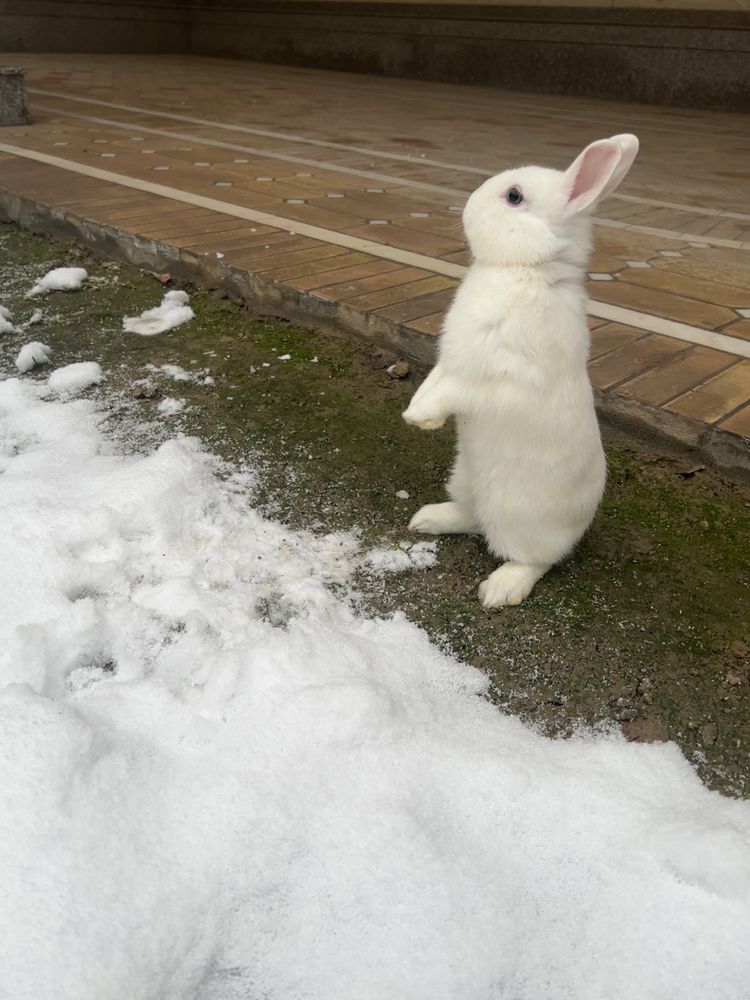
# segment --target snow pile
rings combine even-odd
[[[11,334],[15,332],[15,328],[12,322],[12,314],[7,308],[0,305],[0,334],[11,333]]]
[[[366,557],[366,566],[378,572],[401,572],[412,568],[419,569],[431,568],[437,562],[437,543],[424,541],[415,543],[403,541],[395,549],[378,548],[370,550]]]
[[[160,366],[151,366],[155,371],[160,371],[170,378],[176,381],[191,381],[194,377],[181,366],[174,364],[164,364]]]
[[[194,315],[192,308],[188,305],[189,297],[184,291],[173,290],[166,293],[163,298],[160,306],[147,310],[137,317],[124,317],[123,322],[123,331],[147,336],[152,336],[172,329],[192,319]]]
[[[160,366],[150,365],[145,366],[151,371],[160,373],[175,381],[194,382],[205,385],[210,385],[214,384],[214,378],[209,375],[209,369],[204,367],[199,369],[188,371],[176,364],[167,363]]]
[[[16,368],[21,372],[28,372],[38,365],[49,364],[51,351],[50,347],[39,342],[31,342],[22,347],[15,361]]]
[[[33,296],[54,291],[67,291],[80,289],[88,276],[85,268],[75,267],[60,267],[52,270],[45,275],[33,286],[28,295]]]
[[[707,792],[674,746],[635,745],[612,739],[549,741],[489,705],[483,675],[443,655],[406,619],[373,620],[357,615],[341,590],[363,557],[351,535],[314,536],[265,520],[250,508],[242,477],[224,475],[193,439],[172,440],[145,457],[121,457],[106,446],[93,402],[44,400],[44,386],[16,379],[0,383],[0,588],[4,596],[0,628],[0,938],[3,997],[66,1000],[602,1000],[746,1000],[750,969],[750,806]]]
[[[158,405],[156,410],[164,416],[171,416],[181,412],[186,408],[186,400],[172,397],[165,397]]]
[[[104,378],[102,370],[99,364],[95,362],[78,362],[56,369],[50,374],[47,384],[52,391],[60,395],[74,395],[91,386],[100,383]]]

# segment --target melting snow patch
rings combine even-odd
[[[168,363],[160,366],[151,365],[147,366],[151,371],[159,372],[176,381],[193,382],[205,385],[209,385],[214,383],[214,379],[208,374],[209,369],[204,367],[193,371],[188,371],[178,365]]]
[[[22,347],[16,359],[15,364],[16,368],[21,372],[27,372],[31,370],[36,366],[50,363],[50,348],[39,342],[31,342]]]
[[[80,289],[88,276],[85,268],[75,267],[60,267],[50,271],[33,286],[28,295],[33,296],[54,291],[67,291]]]
[[[27,327],[38,324],[43,318],[43,314],[41,310],[35,310],[32,314],[30,318],[22,324],[23,327]]]
[[[104,378],[100,364],[93,362],[81,362],[71,364],[55,370],[50,375],[47,383],[50,389],[60,395],[74,395],[94,384],[100,383]]]
[[[195,315],[192,309],[188,304],[189,298],[186,292],[174,290],[165,294],[160,305],[144,312],[139,317],[127,317],[123,319],[123,328],[125,332],[135,333],[145,336],[151,336],[165,332],[178,326],[192,319]]]
[[[176,381],[191,381],[193,376],[180,366],[173,364],[165,364],[156,369],[161,371],[166,375]]]
[[[415,569],[427,569],[437,562],[436,543],[423,541],[414,543],[403,541],[394,549],[379,548],[373,549],[366,553],[364,562],[367,567],[377,572],[389,573]]]
[[[188,438],[173,439],[145,456],[119,456],[102,434],[94,402],[45,400],[43,387],[28,379],[0,382],[0,752],[0,813],[2,994],[17,1000],[54,996],[56,1000],[239,1000],[240,996],[281,1000],[747,1000],[750,970],[750,805],[708,792],[673,745],[642,745],[605,737],[550,741],[499,712],[486,698],[486,676],[447,657],[401,615],[377,620],[357,614],[345,590],[361,556],[352,535],[315,535],[266,520],[251,508],[244,484]]]
[[[12,314],[6,307],[0,306],[0,334],[8,333],[11,334],[15,332],[15,328],[11,320]]]
[[[186,406],[186,401],[183,399],[179,399],[171,397],[167,397],[160,402],[157,407],[158,412],[165,416],[172,416],[184,410]]]

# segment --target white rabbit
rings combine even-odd
[[[448,488],[451,501],[423,506],[410,521],[410,529],[428,533],[482,533],[494,555],[505,561],[481,585],[478,594],[486,607],[520,604],[548,569],[567,555],[589,527],[604,491],[606,467],[587,369],[590,338],[586,320],[585,272],[591,248],[591,223],[586,213],[624,179],[638,151],[638,139],[632,135],[620,135],[589,144],[565,172],[534,166],[510,170],[489,179],[468,198],[462,219],[473,259],[445,320],[437,364],[413,397],[403,419],[423,429],[439,428],[451,414],[457,416],[457,455]]]

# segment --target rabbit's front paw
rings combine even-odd
[[[409,530],[430,534],[472,533],[479,531],[478,527],[470,513],[458,503],[450,501],[437,504],[424,505],[412,518],[409,524]]]
[[[403,419],[410,424],[424,430],[428,430],[439,429],[446,423],[447,416],[428,416],[424,411],[410,406],[402,415]]]
[[[531,592],[535,584],[550,567],[507,562],[491,574],[479,587],[479,597],[484,607],[489,608],[519,605]]]

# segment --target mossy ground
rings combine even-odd
[[[750,539],[750,494],[710,469],[690,473],[689,464],[641,450],[608,448],[609,482],[606,497],[593,528],[572,558],[544,578],[524,606],[489,613],[481,608],[475,591],[494,565],[480,538],[460,537],[441,539],[436,568],[362,582],[371,607],[386,614],[399,608],[457,656],[488,672],[497,704],[552,733],[563,735],[579,725],[619,724],[630,739],[674,739],[710,785],[733,794],[750,794]],[[40,340],[52,346],[56,364],[98,359],[108,373],[107,391],[122,390],[113,413],[151,413],[157,400],[132,401],[128,387],[149,373],[146,365],[177,364],[188,370],[208,368],[214,383],[176,382],[155,375],[163,393],[183,397],[189,406],[167,426],[201,436],[210,449],[231,460],[261,459],[265,474],[260,502],[278,519],[323,530],[359,527],[368,543],[395,544],[406,538],[409,515],[422,503],[440,499],[452,451],[452,429],[428,435],[405,426],[399,416],[414,388],[414,378],[396,381],[384,370],[391,357],[355,341],[300,330],[279,321],[258,319],[234,302],[191,289],[195,321],[154,339],[122,334],[121,319],[158,303],[164,290],[155,278],[123,265],[95,262],[84,254],[3,226],[0,230],[0,300],[20,320],[41,305],[46,319],[22,335],[0,339],[0,362],[7,373],[22,341]],[[23,294],[48,267],[83,262],[92,276],[83,291],[27,301]]]

